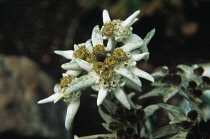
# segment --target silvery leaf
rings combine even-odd
[[[146,36],[143,41],[145,42],[143,43],[142,47],[140,47],[141,52],[148,52],[148,50],[147,46],[151,39],[154,35],[155,33],[155,29],[154,29],[150,31]],[[149,55],[145,57],[144,60],[147,61],[149,59]]]
[[[135,84],[131,81],[128,79],[124,77],[125,78],[121,79],[125,81],[125,86],[133,89],[139,92],[141,91],[141,87]]]
[[[148,44],[154,35],[155,33],[155,29],[153,29],[148,33],[147,33],[146,37],[144,39],[144,45],[148,45]]]
[[[113,121],[110,115],[106,114],[101,108],[100,106],[99,108],[99,113],[103,120],[107,123],[109,123]]]
[[[157,107],[158,105],[161,109],[162,108],[168,112],[169,114],[170,123],[180,123],[181,121],[185,121],[187,119],[187,115],[188,111],[182,108],[167,104],[161,103],[157,104]]]
[[[132,92],[128,94],[128,100],[130,104],[131,108],[136,110],[141,108],[143,106],[137,105],[135,105],[132,100],[131,98],[136,95],[134,94],[136,93]]]
[[[147,97],[161,96],[169,89],[167,87],[163,88],[165,87],[158,87],[160,88],[155,88],[148,92],[140,96],[138,99],[149,98]]]
[[[188,75],[193,74],[193,69],[189,66],[181,64],[177,66],[177,67],[181,69]]]
[[[204,120],[202,121],[206,122],[207,120],[205,114],[198,106],[195,102],[191,101],[190,102],[190,108],[191,106],[192,110],[196,110],[198,113],[198,119],[197,117],[198,121]]]
[[[154,79],[163,78],[167,73],[168,75],[169,70],[167,66],[164,66],[156,72],[151,74],[154,78]]]
[[[178,87],[171,86],[165,93],[163,96],[163,100],[165,103],[179,91]]]
[[[113,131],[109,129],[109,124],[105,123],[102,123],[102,126],[108,131],[112,132]]]
[[[169,138],[170,139],[186,139],[186,134],[187,136],[188,132],[183,132],[179,133]]]
[[[116,135],[115,137],[115,134],[98,134],[96,135],[85,136],[83,137],[79,137],[75,135],[74,134],[74,139],[97,139],[101,137],[101,138],[108,139],[115,139]]]
[[[108,100],[109,99],[105,99],[102,105],[111,113],[115,113],[116,107],[116,106],[113,102]]]
[[[146,118],[152,115],[155,111],[159,109],[160,108],[156,105],[150,105],[145,108],[144,107],[145,117]]]
[[[154,132],[149,136],[150,139],[154,139],[163,137],[176,134],[177,133],[180,131],[179,125],[175,124],[171,124],[160,128]]]

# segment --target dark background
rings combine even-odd
[[[37,101],[46,97],[53,93],[53,84],[57,83],[61,77],[61,73],[64,72],[59,66],[67,61],[62,57],[58,56],[53,53],[54,50],[65,50],[72,49],[74,44],[83,43],[90,38],[93,27],[96,25],[102,26],[102,13],[103,9],[107,9],[110,13],[111,19],[124,19],[137,10],[141,9],[140,20],[133,25],[133,32],[144,38],[148,32],[154,28],[156,29],[156,33],[149,44],[150,58],[146,65],[140,62],[140,67],[148,72],[152,72],[156,68],[163,65],[172,66],[179,64],[187,64],[189,65],[210,62],[209,49],[210,51],[210,39],[209,35],[210,29],[210,2],[207,0],[143,0],[108,0],[104,1],[96,0],[0,0],[0,76],[2,87],[0,85],[0,93],[3,100],[7,99],[9,93],[14,92],[11,85],[11,81],[15,80],[16,85],[23,79],[21,77],[27,75],[29,81],[33,80],[38,76],[48,78],[43,81],[49,93],[42,89],[43,86],[37,78],[36,86],[33,90],[33,97],[29,100],[34,102],[29,104],[24,102],[23,106],[19,105],[23,97],[27,95],[27,89],[20,89],[20,99],[14,104],[15,97],[10,96],[6,104],[0,101],[1,111],[0,116],[5,125],[0,126],[0,138],[18,138],[70,138],[69,134],[64,128],[64,120],[66,108],[65,103],[49,104],[35,106]],[[99,133],[105,133],[101,125],[102,120],[99,117],[96,107],[95,99],[89,97],[90,93],[86,93],[81,97],[82,101],[81,106],[75,119],[73,134],[81,136]],[[33,113],[28,117],[26,112],[22,119],[28,119],[24,124],[30,124],[18,130],[16,129],[21,126],[21,122],[17,122],[18,118],[15,118],[17,114],[22,115],[21,111],[14,112],[15,108],[24,109],[27,107],[26,111],[32,107],[36,107],[37,111]],[[24,65],[16,72],[10,69],[19,69],[23,58],[27,58],[29,63],[33,63],[31,68],[25,67],[28,65]],[[40,122],[49,128],[43,129],[42,125],[38,125],[35,131],[33,126],[37,119],[32,119],[33,116],[39,117]],[[12,119],[2,115],[13,115]],[[34,70],[34,66],[37,70],[31,73],[29,73]],[[25,130],[32,128],[30,132]],[[7,126],[8,121],[11,126]],[[18,72],[19,77],[15,76]],[[10,82],[5,79],[11,79]],[[28,87],[26,84],[23,88]],[[6,91],[7,95],[3,95]],[[12,108],[12,111],[7,110]],[[48,135],[54,133],[52,136]]]

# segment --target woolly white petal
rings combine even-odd
[[[141,53],[140,49],[136,49],[132,51],[129,53],[132,55],[140,54]]]
[[[60,94],[58,93],[54,93],[54,94],[46,98],[39,101],[38,100],[38,104],[42,104],[46,103],[53,102],[58,98],[60,97]]]
[[[66,70],[81,70],[81,67],[75,62],[67,62],[69,63],[62,64],[61,67],[62,68]]]
[[[140,48],[143,44],[143,42],[139,42],[137,43],[128,43],[124,45],[121,47],[123,50],[124,51],[129,52],[135,49]]]
[[[140,19],[136,18],[132,21],[134,22],[131,22],[129,26],[132,26],[135,22],[139,20]]]
[[[72,59],[73,57],[73,52],[75,51],[71,50],[64,51],[58,50],[56,50],[53,52],[64,57],[67,59]]]
[[[85,45],[88,51],[90,52],[94,51],[92,50],[93,48],[92,47],[91,40],[90,38],[87,42],[86,40],[86,45]]]
[[[102,34],[100,30],[98,25],[96,25],[93,30],[92,33],[92,38],[91,36],[92,40],[93,47],[97,45],[98,44],[103,45],[103,41]]]
[[[62,73],[63,78],[64,76],[68,76],[70,74],[71,75],[78,76],[82,71],[83,70],[76,71],[72,70],[68,70],[64,73]]]
[[[139,69],[140,68],[133,67],[135,68],[131,68],[131,71],[136,75],[139,77],[146,79],[152,82],[154,82],[154,78],[148,73],[144,71]]]
[[[123,76],[129,79],[136,84],[141,87],[141,85],[142,87],[141,82],[138,77],[131,72],[127,69],[123,68],[119,68],[121,69],[114,70],[114,71]]]
[[[68,95],[69,94],[72,92],[73,92],[89,87],[95,83],[97,79],[97,76],[93,76],[93,75],[88,74],[83,76],[82,76],[77,79],[73,82],[69,84],[69,86],[66,91],[65,93]]]
[[[92,68],[91,65],[91,64],[84,60],[77,58],[76,57],[76,61],[77,63],[80,67],[88,72],[90,72]]]
[[[124,26],[131,26],[129,25],[133,24],[134,21],[140,12],[140,10],[135,11],[132,15],[130,15],[124,22],[123,20],[122,26],[126,27]]]
[[[129,34],[129,37],[123,41],[124,44],[121,48],[125,51],[129,52],[141,47],[143,45],[143,41],[139,36],[135,34],[131,34],[130,36]]]
[[[54,89],[53,89],[55,93],[58,93],[60,88],[59,85],[60,84],[56,84],[54,87]]]
[[[104,10],[103,11],[103,23],[105,23],[109,21],[111,21],[108,11],[106,9]]]
[[[144,52],[146,53],[137,54],[133,54],[131,55],[131,59],[135,61],[139,61],[144,58],[144,57],[149,55],[149,52]]]
[[[104,88],[102,86],[98,93],[97,104],[97,106],[100,106],[103,102],[106,96],[107,96],[108,90],[107,88]]]
[[[79,46],[76,44],[74,44],[74,51],[78,50]]]
[[[131,107],[128,100],[126,95],[123,90],[119,87],[117,87],[113,92],[113,93],[115,96],[121,103],[122,104],[128,109],[131,109]]]
[[[110,37],[109,36],[107,46],[105,47],[105,51],[111,51],[116,48],[113,47],[116,45],[116,40],[115,42],[114,38]]]
[[[128,38],[125,39],[125,41],[123,41],[124,44],[131,43],[129,44],[136,43],[142,42],[143,44],[143,41],[141,37],[135,34],[131,34]]]
[[[80,99],[78,98],[77,100],[71,101],[71,102],[68,106],[66,116],[65,122],[65,126],[67,130],[71,129],[72,125],[72,123],[77,112],[80,104]]]

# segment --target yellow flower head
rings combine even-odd
[[[119,49],[115,49],[113,52],[113,56],[118,60],[123,60],[127,58],[127,55],[122,49],[118,48]]]
[[[95,55],[90,53],[86,56],[85,61],[86,61],[90,63],[93,63],[96,59]]]
[[[79,47],[78,50],[77,49],[74,53],[74,57],[76,58],[79,58],[84,60],[88,54],[88,52],[86,48],[84,47]]]
[[[114,73],[115,72],[111,69],[106,68],[106,69],[102,71],[101,76],[104,80],[108,80],[112,78]]]
[[[64,76],[64,77],[60,79],[60,87],[62,88],[66,86],[68,86],[66,85],[72,82],[72,78],[71,75],[67,75],[69,76]]]
[[[105,64],[109,66],[109,67],[113,67],[117,62],[115,57],[113,56],[109,56],[107,57],[106,57],[105,61],[104,59]]]
[[[95,62],[93,65],[93,67],[96,73],[100,73],[101,70],[102,72],[105,68],[105,64],[102,62]]]
[[[105,26],[103,26],[101,31],[103,35],[108,36],[112,35],[114,32],[114,25],[110,22],[108,22],[103,25]]]
[[[97,44],[97,45],[93,47],[93,54],[97,55],[95,56],[100,56],[105,54],[105,49],[103,45],[99,44]]]

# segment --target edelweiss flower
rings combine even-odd
[[[106,37],[104,38],[114,38],[114,40],[118,42],[122,42],[125,39],[130,35],[132,34],[132,28],[131,26],[139,19],[137,18],[136,18],[140,12],[140,10],[139,10],[135,12],[124,21],[118,20],[113,20],[111,21],[109,14],[107,10],[104,10],[103,13],[103,22],[104,24],[101,30],[102,34]]]
[[[111,21],[109,17],[108,12],[104,9],[103,15],[103,19],[104,25],[100,31],[99,26],[95,26],[92,32],[91,39],[83,43],[74,46],[74,50],[60,51],[55,51],[55,53],[64,57],[71,61],[60,66],[67,71],[62,75],[67,77],[71,76],[73,81],[62,83],[58,85],[61,89],[54,91],[58,93],[56,93],[50,97],[40,102],[49,102],[46,100],[53,100],[63,98],[65,101],[68,97],[68,103],[76,102],[79,104],[79,97],[73,97],[76,92],[82,93],[82,90],[88,87],[92,87],[96,91],[98,91],[97,105],[100,106],[108,95],[114,97],[124,106],[128,109],[133,107],[131,102],[124,91],[124,86],[130,87],[138,91],[142,90],[141,89],[141,82],[139,77],[144,78],[153,82],[154,81],[153,77],[149,74],[141,70],[136,66],[136,62],[142,59],[147,60],[149,54],[147,49],[147,45],[153,36],[155,31],[156,30],[152,30],[143,41],[138,35],[132,34],[132,29],[131,25],[138,20],[136,17],[140,11],[137,11],[129,17],[124,21],[116,20]],[[65,123],[71,123],[74,117],[79,105],[77,104],[73,113],[70,117],[71,117],[70,122]],[[121,42],[124,44],[120,47],[117,47],[117,42]],[[104,39],[108,39],[108,42],[106,46],[104,44]],[[68,108],[67,115],[69,114],[70,108]],[[81,74],[84,70],[86,74]],[[70,128],[66,125],[67,129]]]
[[[65,121],[65,126],[67,129],[67,130],[71,129],[72,123],[75,116],[79,107],[80,103],[80,97],[81,93],[80,91],[74,92],[68,95],[65,94],[65,92],[67,88],[68,87],[63,87],[61,82],[61,84],[60,85],[56,84],[54,88],[54,90],[55,94],[54,94],[49,97],[39,101],[38,104],[42,104],[52,102],[56,103],[59,100],[63,98],[66,103],[68,104],[66,116]],[[67,80],[68,77],[64,77],[63,81],[64,80]]]

